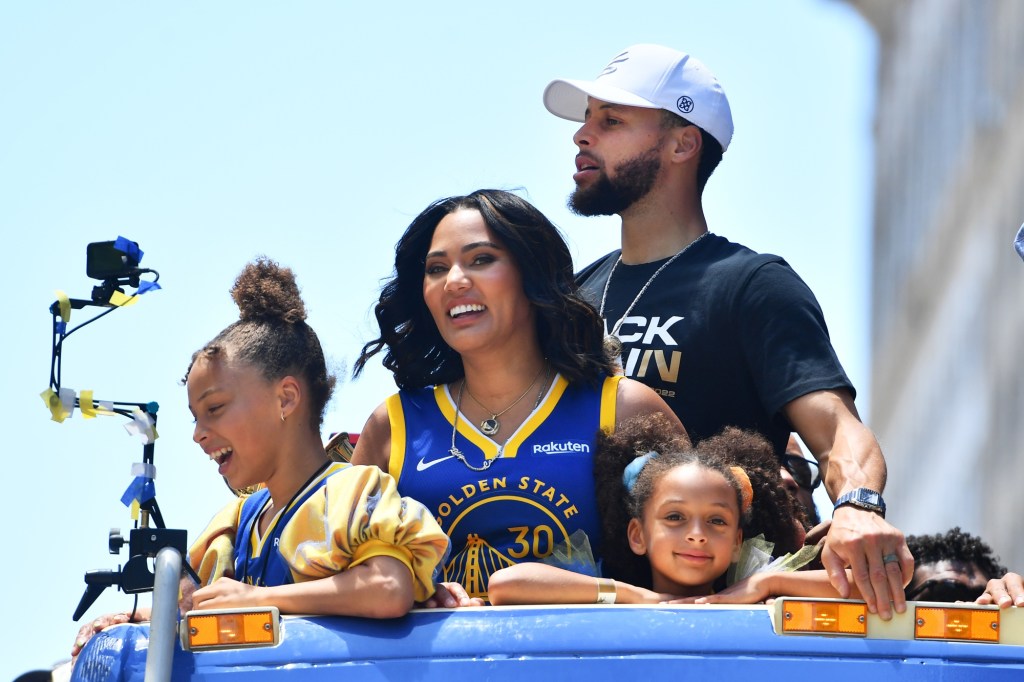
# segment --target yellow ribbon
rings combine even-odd
[[[97,411],[94,404],[92,390],[81,390],[79,398],[79,405],[83,418],[90,419],[97,417]]]
[[[47,388],[40,395],[50,412],[52,420],[61,423],[73,414],[75,393],[73,390],[65,388],[60,389],[60,394],[55,393],[51,388]]]
[[[71,306],[69,297],[63,290],[56,290],[56,293],[60,317],[66,325],[70,320]]]
[[[139,297],[138,295],[128,296],[122,292],[115,290],[112,294],[108,302],[115,306],[122,307],[133,305],[137,302]]]

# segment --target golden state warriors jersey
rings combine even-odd
[[[494,460],[485,471],[473,471],[450,452],[457,405],[445,386],[400,392],[387,400],[391,431],[390,473],[398,482],[399,493],[424,503],[451,540],[451,553],[444,567],[444,581],[461,582],[470,596],[486,598],[489,576],[498,569],[518,562],[542,560],[556,548],[572,548],[569,538],[578,530],[585,531],[596,556],[600,556],[600,520],[594,494],[593,457],[598,430],[614,430],[616,393],[619,376],[605,378],[600,389],[570,384],[559,374],[541,403],[501,447],[464,418],[458,419],[454,445],[471,465],[480,469],[487,460]]]

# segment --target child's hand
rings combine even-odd
[[[672,604],[753,604],[763,602],[771,596],[768,584],[769,574],[762,574],[753,575],[732,585],[718,593],[700,597],[690,597],[673,600],[666,602]]]
[[[1020,574],[1009,572],[1003,577],[990,580],[987,585],[985,592],[977,598],[976,603],[983,604],[996,604],[1001,608],[1006,608],[1010,606],[1024,607],[1024,580]]]
[[[479,606],[485,606],[484,599],[470,597],[461,584],[457,582],[436,583],[435,594],[419,605],[424,608],[449,608]]]
[[[72,649],[71,654],[72,658],[76,658],[88,640],[92,638],[95,634],[110,626],[120,624],[128,623],[130,614],[126,613],[113,613],[111,614],[104,614],[81,626]]]
[[[192,608],[198,610],[204,609],[237,608],[248,606],[259,606],[258,593],[262,588],[244,583],[222,576],[210,585],[196,590],[192,595]]]
[[[807,531],[804,542],[805,545],[818,545],[823,543],[831,526],[831,519],[827,519]]]

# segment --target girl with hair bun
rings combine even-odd
[[[203,584],[190,595],[192,582],[184,580],[182,610],[272,605],[287,613],[346,615],[385,618],[403,616],[417,600],[428,599],[434,592],[433,573],[448,551],[448,538],[421,504],[398,494],[394,479],[377,468],[329,461],[319,432],[335,380],[327,371],[324,354],[315,331],[306,323],[306,310],[292,271],[262,257],[244,267],[231,292],[241,316],[193,355],[184,380],[195,425],[193,437],[233,491],[256,490],[240,496],[214,517],[187,555]],[[108,614],[82,627],[72,652],[74,657],[91,636],[108,625],[149,619],[143,611],[133,614]]]
[[[205,584],[192,595],[193,608],[224,608],[270,604],[292,613],[394,617],[404,615],[416,600],[424,600],[433,593],[433,572],[449,547],[447,538],[423,506],[398,494],[393,478],[377,469],[330,461],[323,447],[320,430],[333,385],[316,332],[305,322],[306,311],[292,271],[262,257],[246,266],[231,291],[241,317],[194,354],[186,378],[190,409],[196,419],[194,438],[234,490],[261,485],[261,489],[223,510],[189,552],[189,559]],[[229,554],[221,538],[232,538]]]

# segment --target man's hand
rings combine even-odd
[[[902,533],[874,512],[846,505],[835,510],[821,555],[821,563],[836,591],[845,599],[852,595],[850,581],[843,569],[850,568],[854,584],[870,611],[887,620],[892,617],[892,606],[900,614],[906,610],[903,588],[913,576],[913,559]],[[784,412],[819,463],[827,462],[824,472],[826,488],[834,501],[846,491],[860,487],[883,492],[886,475],[885,461],[875,437],[859,419],[851,392],[846,389],[813,391],[786,404]]]
[[[907,610],[903,588],[913,577],[914,561],[902,533],[875,513],[846,505],[835,510],[821,555],[822,566],[828,573],[831,584],[843,598],[850,598],[851,588],[845,569],[849,566],[856,587],[871,613],[877,613],[884,621],[892,618],[892,606],[898,614]]]

